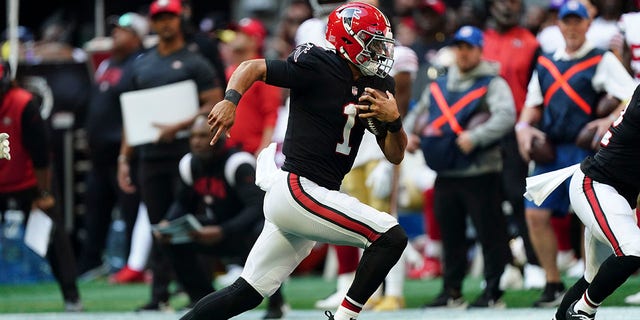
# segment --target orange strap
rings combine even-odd
[[[430,89],[438,107],[440,108],[442,115],[434,120],[430,125],[431,127],[435,129],[439,128],[448,122],[455,133],[460,134],[464,129],[460,125],[455,117],[458,112],[475,100],[485,95],[487,91],[487,87],[482,87],[474,90],[468,93],[450,107],[449,106],[441,90],[436,82],[431,82]]]
[[[538,62],[547,69],[555,80],[555,82],[549,87],[544,96],[544,106],[548,105],[551,98],[558,89],[562,88],[572,101],[582,109],[586,114],[590,115],[592,111],[591,106],[569,85],[568,80],[576,74],[593,66],[598,64],[601,60],[603,56],[599,55],[576,64],[570,68],[563,74],[561,74],[557,67],[552,61],[543,56],[538,57]]]

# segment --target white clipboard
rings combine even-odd
[[[126,134],[127,143],[132,146],[156,142],[159,136],[159,130],[153,126],[154,123],[163,124],[172,124],[189,119],[196,115],[199,108],[198,94],[196,84],[192,79],[171,84],[153,88],[127,92],[120,95],[124,129]]]
[[[39,209],[33,209],[30,213],[29,218],[26,224],[25,228],[24,243],[42,258],[46,256],[52,230],[53,226],[53,221],[46,213]]]

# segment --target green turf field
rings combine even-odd
[[[145,284],[121,285],[110,285],[104,279],[80,284],[80,289],[85,309],[90,312],[128,312],[145,303],[149,296],[149,286]],[[57,312],[62,311],[62,298],[55,283],[46,283],[42,284],[18,285],[0,285],[0,314],[15,313],[34,313]],[[319,277],[313,276],[292,278],[284,285],[284,292],[287,302],[294,310],[311,309],[315,301],[324,297],[331,293],[335,285],[333,281],[326,281]],[[408,308],[419,308],[424,302],[433,298],[437,295],[441,285],[441,280],[420,281],[411,280],[406,282],[405,293]],[[509,308],[518,308],[529,307],[539,294],[540,290],[518,290],[505,293],[504,299]],[[634,276],[605,302],[604,306],[624,306],[624,297],[640,290],[640,276]],[[464,294],[467,300],[472,300],[481,292],[479,279],[468,279],[464,283]],[[171,305],[175,308],[179,308],[187,303],[187,298],[183,295],[178,295],[171,299]],[[576,279],[565,279],[565,284],[572,284]]]

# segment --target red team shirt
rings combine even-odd
[[[486,60],[500,63],[500,70],[499,75],[503,77],[507,82],[513,94],[516,110],[518,117],[524,105],[527,91],[527,86],[529,82],[539,47],[537,40],[527,29],[520,27],[515,27],[503,34],[499,33],[492,29],[487,29],[484,33],[484,39],[483,56]]]

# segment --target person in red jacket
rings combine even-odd
[[[9,65],[4,62],[0,61],[0,131],[6,137],[10,136],[12,149],[9,157],[8,148],[1,140],[3,158],[7,159],[0,162],[0,214],[10,209],[17,209],[24,213],[27,221],[32,208],[37,208],[45,212],[53,221],[54,225],[52,238],[46,256],[50,264],[52,272],[61,290],[64,301],[65,312],[83,311],[76,280],[75,259],[68,235],[64,231],[62,217],[56,209],[55,200],[51,192],[51,182],[50,153],[47,128],[39,112],[39,107],[35,102],[31,93],[17,86],[11,79]]]
[[[279,108],[282,104],[282,89],[278,87],[259,82],[255,82],[249,89],[237,109],[237,119],[230,131],[230,137],[227,141],[227,146],[238,147],[245,151],[257,156],[260,151],[271,143]],[[262,58],[265,38],[267,34],[265,27],[258,19],[245,18],[238,21],[236,29],[236,37],[228,44],[232,53],[231,64],[226,71],[229,78],[241,62],[252,59]]]

